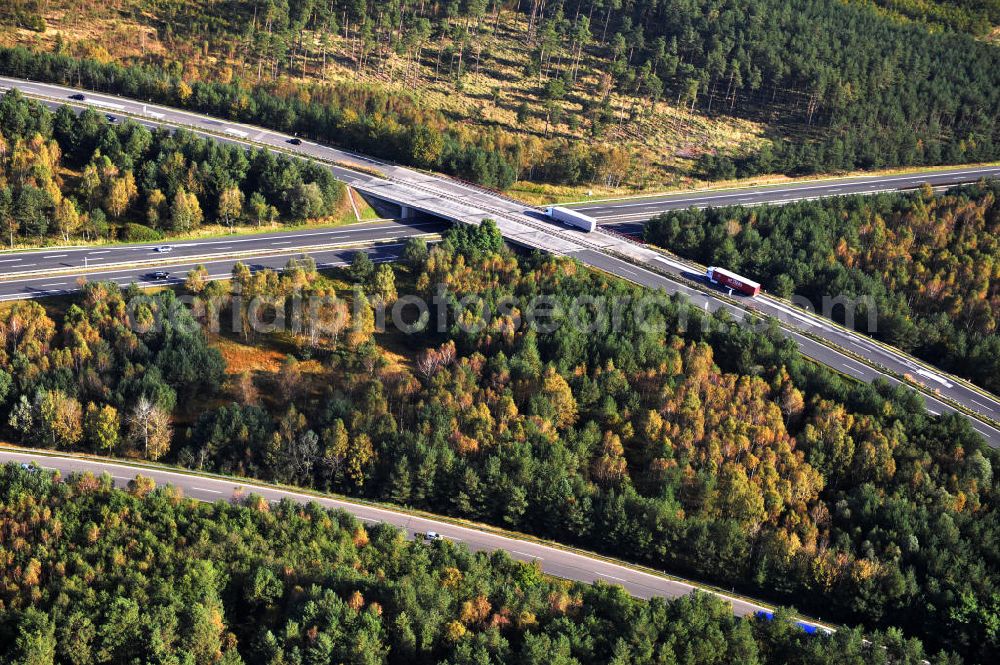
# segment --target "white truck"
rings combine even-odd
[[[581,229],[586,232],[591,232],[595,230],[597,226],[597,220],[581,213],[568,208],[556,206],[552,206],[547,208],[546,212],[549,217],[566,225]]]

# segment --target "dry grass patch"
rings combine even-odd
[[[613,146],[624,148],[631,156],[631,167],[623,185],[601,192],[605,195],[626,195],[638,190],[681,186],[695,159],[705,152],[745,153],[765,142],[765,125],[728,116],[693,113],[670,97],[650,109],[648,101],[612,91],[609,98],[611,118],[598,138],[591,137],[589,120],[583,119],[585,106],[598,103],[605,94],[597,45],[584,50],[578,77],[558,104],[563,116],[557,121],[548,122],[542,92],[546,79],[527,74],[532,54],[523,41],[528,28],[526,15],[508,9],[501,11],[496,33],[485,27],[462,54],[462,79],[456,79],[458,57],[447,55],[450,40],[428,39],[415,62],[395,53],[379,54],[360,72],[352,58],[357,45],[341,33],[329,34],[324,68],[320,34],[305,32],[306,64],[278,74],[282,83],[338,82],[367,83],[395,94],[414,95],[421,106],[440,111],[453,120],[455,130],[491,134],[500,146],[520,139],[534,163],[544,163],[552,146],[541,145],[552,138],[580,142],[592,147]],[[190,80],[230,80],[240,72],[249,83],[256,79],[255,57],[244,56],[242,16],[221,0],[195,0],[180,8],[170,2],[158,6],[145,0],[123,0],[115,5],[66,0],[51,0],[45,13],[48,29],[44,35],[0,27],[0,41],[53,50],[59,32],[70,53],[106,60],[154,62]],[[196,38],[187,34],[196,17],[211,17],[212,26]],[[163,25],[174,12],[184,19],[167,32]],[[523,103],[529,116],[519,123],[517,116]],[[441,45],[446,49],[439,62],[438,53]],[[374,213],[363,210],[362,220]]]
[[[210,336],[212,345],[219,350],[225,360],[227,376],[239,376],[247,372],[254,374],[273,374],[277,372],[285,358],[286,354],[268,346],[243,343],[231,338],[215,334]]]

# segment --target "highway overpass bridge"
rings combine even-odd
[[[548,220],[540,210],[491,191],[446,177],[409,168],[308,141],[292,142],[293,137],[265,129],[144,102],[57,86],[0,77],[0,88],[16,88],[50,106],[95,107],[109,113],[128,114],[147,126],[184,127],[203,136],[240,145],[253,145],[322,161],[344,182],[367,195],[400,205],[406,215],[417,210],[455,223],[478,224],[485,218],[493,218],[507,240],[528,248],[573,258],[584,264],[643,286],[687,295],[692,302],[710,312],[723,308],[739,319],[751,313],[776,318],[805,355],[859,380],[898,383],[905,377],[920,377],[921,393],[930,412],[937,414],[960,410],[970,416],[971,425],[993,445],[1000,448],[1000,401],[961,380],[929,367],[907,355],[835,325],[828,320],[765,295],[751,301],[726,296],[697,281],[702,268],[602,229],[588,234]],[[912,188],[932,176],[955,183],[1000,174],[1000,168],[971,167],[915,176],[846,179],[842,182],[804,183],[741,190],[735,198],[728,193],[704,192],[634,201],[608,202],[602,210],[579,209],[607,217],[616,210],[633,210],[622,214],[648,216],[673,207],[711,205],[713,201],[739,202],[747,196],[761,203],[843,194],[852,189]],[[0,265],[0,297],[32,297],[19,286],[26,276],[17,266],[62,253],[44,250],[18,253],[18,259]],[[263,241],[277,252],[291,252],[314,239],[288,239],[282,234],[273,234]],[[130,268],[137,279],[149,269]],[[84,100],[69,99],[83,93]],[[116,277],[127,280],[127,271]]]

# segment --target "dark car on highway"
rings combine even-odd
[[[165,271],[155,271],[149,275],[155,280],[164,280],[169,279],[170,273]]]
[[[302,143],[301,139],[297,138],[292,138],[287,140],[288,143],[294,145],[301,145]]]
[[[77,93],[72,95],[68,98],[75,100],[81,101],[86,99],[84,94],[79,93]]]

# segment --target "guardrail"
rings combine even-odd
[[[653,264],[642,264],[642,268],[666,278],[678,284],[730,305],[750,315],[777,322],[780,327],[803,336],[869,368],[912,388],[919,393],[929,396],[948,406],[957,412],[974,419],[994,429],[1000,430],[1000,422],[951,399],[944,395],[909,377],[837,344],[825,338],[798,327],[760,310],[750,302],[737,301],[717,292],[707,290],[704,285],[661,269]],[[631,258],[611,250],[605,251],[621,260],[636,265]],[[853,380],[858,379],[836,368],[829,367],[834,371]]]
[[[108,269],[151,268],[174,265],[180,263],[193,263],[233,259],[291,255],[310,252],[331,251],[339,249],[397,244],[408,238],[419,238],[432,239],[440,237],[437,233],[422,233],[400,238],[348,241],[337,243],[327,243],[294,247],[270,248],[189,256],[164,257],[140,261],[131,261],[85,266],[76,266],[57,269],[47,269],[0,274],[0,282],[15,282],[37,277],[58,276],[69,274],[82,276],[115,271]]]
[[[635,259],[626,255],[621,255],[613,249],[598,245],[586,239],[586,234],[576,234],[569,236],[553,225],[544,225],[522,215],[518,218],[513,218],[516,213],[487,205],[478,205],[484,210],[521,225],[588,248],[614,255],[621,260],[641,266],[645,269],[653,271],[676,280],[677,276],[660,270],[655,266],[643,262],[637,263]],[[431,188],[421,184],[400,179],[393,176],[383,176],[381,180],[432,194],[438,197],[461,205],[467,203],[459,198],[435,188]],[[540,210],[540,208],[518,201],[502,193],[495,192],[486,187],[450,176],[443,176],[439,174],[433,174],[437,178],[448,179],[491,195],[530,209]],[[977,419],[992,425],[995,421],[939,395],[935,393],[934,397],[967,414],[974,414]],[[279,150],[303,158],[300,154],[286,148],[257,142],[248,137],[238,139],[247,145],[264,147],[269,150]],[[191,128],[200,133],[232,139],[232,137],[205,128],[173,121],[169,124]],[[356,169],[339,164],[327,159],[307,156],[309,159],[354,171],[360,175],[375,177]],[[818,338],[817,341],[849,357],[853,357],[852,352],[823,338]],[[903,376],[898,379],[914,387],[921,392],[927,392],[926,387]],[[889,370],[884,370],[878,367],[873,361],[862,357],[864,364],[895,377],[896,373]],[[60,103],[67,104],[66,100],[61,100],[45,96],[32,94],[28,96],[44,99]],[[122,109],[119,113],[133,117],[145,117]],[[247,125],[243,125],[282,136],[282,132],[277,132]],[[355,156],[352,152],[333,147],[345,155]],[[743,304],[732,302],[731,304],[745,310],[748,308]],[[389,164],[388,162],[369,159],[367,161],[384,164]],[[625,240],[639,246],[644,246],[632,239]],[[796,332],[801,334],[809,333],[795,327]],[[214,120],[219,120],[210,116],[200,116]],[[724,299],[717,294],[709,294],[720,299]],[[791,326],[782,323],[782,327],[787,329]],[[202,114],[182,111],[197,116]],[[409,170],[418,171],[409,167],[401,167]],[[376,192],[372,192],[376,196],[380,195]],[[758,315],[767,316],[758,312]],[[907,361],[911,358],[906,355]],[[85,105],[78,102],[77,105]],[[899,355],[899,351],[894,352]]]

